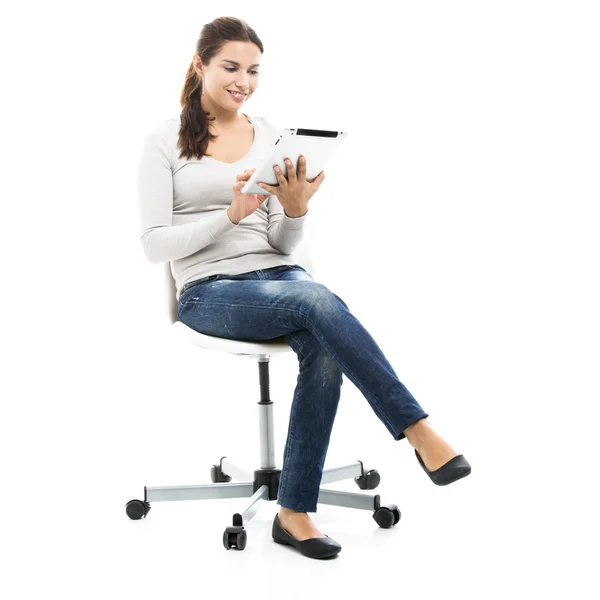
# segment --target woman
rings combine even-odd
[[[263,45],[255,33],[244,21],[223,16],[204,26],[181,94],[182,116],[163,123],[146,138],[138,173],[143,249],[151,262],[170,262],[177,289],[179,320],[201,333],[226,338],[256,341],[284,337],[299,357],[299,375],[292,405],[277,502],[281,507],[273,523],[274,540],[296,546],[307,556],[322,558],[337,554],[342,546],[319,531],[306,513],[316,511],[323,466],[338,405],[343,373],[358,387],[396,441],[406,437],[429,476],[437,485],[445,485],[470,474],[470,464],[457,453],[428,425],[427,414],[401,382],[373,338],[349,310],[344,301],[314,279],[288,256],[300,241],[310,200],[325,179],[322,171],[312,182],[306,181],[306,165],[301,156],[297,165],[286,164],[287,178],[276,170],[279,186],[263,185],[267,193],[247,195],[240,191],[279,133],[268,120],[240,113],[241,106],[257,90]]]

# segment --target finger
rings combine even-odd
[[[316,177],[312,179],[309,183],[314,184],[318,187],[319,187],[325,178],[325,174],[322,170]]]
[[[233,186],[234,190],[238,191],[242,192],[241,191],[245,186],[247,183],[247,181],[245,180],[240,180]]]
[[[287,173],[288,179],[296,179],[296,172],[293,164],[291,160],[286,158],[285,162],[287,169]]]
[[[273,188],[269,185],[263,182],[258,183],[258,185],[262,188],[266,189],[268,191],[272,191]]]
[[[277,164],[273,166],[273,167],[276,177],[280,185],[282,185],[285,180],[283,173],[278,165]]]
[[[298,162],[298,179],[301,180],[305,180],[306,176],[306,161],[304,157],[305,156],[300,156]]]

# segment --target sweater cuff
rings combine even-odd
[[[283,228],[288,229],[299,229],[303,227],[307,216],[308,216],[308,211],[303,215],[299,217],[290,217],[286,215],[284,210],[282,222]]]
[[[230,219],[227,213],[227,208],[221,212],[213,226],[208,229],[210,235],[215,239],[216,239],[222,234],[239,226],[239,222],[238,224],[233,223]]]

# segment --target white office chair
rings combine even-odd
[[[269,390],[269,364],[271,355],[294,351],[282,337],[267,341],[256,342],[240,341],[210,336],[197,332],[179,320],[175,282],[171,274],[169,263],[165,263],[168,315],[176,334],[195,345],[211,350],[216,350],[249,357],[258,362],[260,391],[259,412],[259,437],[261,464],[259,469],[252,472],[242,469],[225,455],[211,469],[212,484],[160,487],[144,487],[144,500],[132,499],[126,503],[126,514],[133,520],[145,519],[150,509],[150,503],[164,501],[251,497],[242,512],[233,514],[233,524],[224,530],[223,543],[226,549],[235,548],[242,551],[246,546],[247,534],[243,524],[251,519],[254,513],[250,511],[258,500],[276,500],[281,470],[276,467],[273,428],[273,405]],[[389,528],[400,520],[400,511],[395,504],[381,505],[379,495],[329,490],[320,487],[318,503],[375,511],[373,517],[380,527]],[[378,471],[365,469],[361,461],[323,470],[321,484],[353,478],[360,489],[374,489],[380,484],[380,477]],[[294,252],[294,261],[304,267],[315,280],[315,271],[305,244],[301,242]],[[233,477],[238,483],[229,483]]]

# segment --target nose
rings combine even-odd
[[[247,77],[245,77],[245,78],[241,80],[237,80],[236,83],[237,88],[241,90],[248,90],[249,88],[249,82]]]

